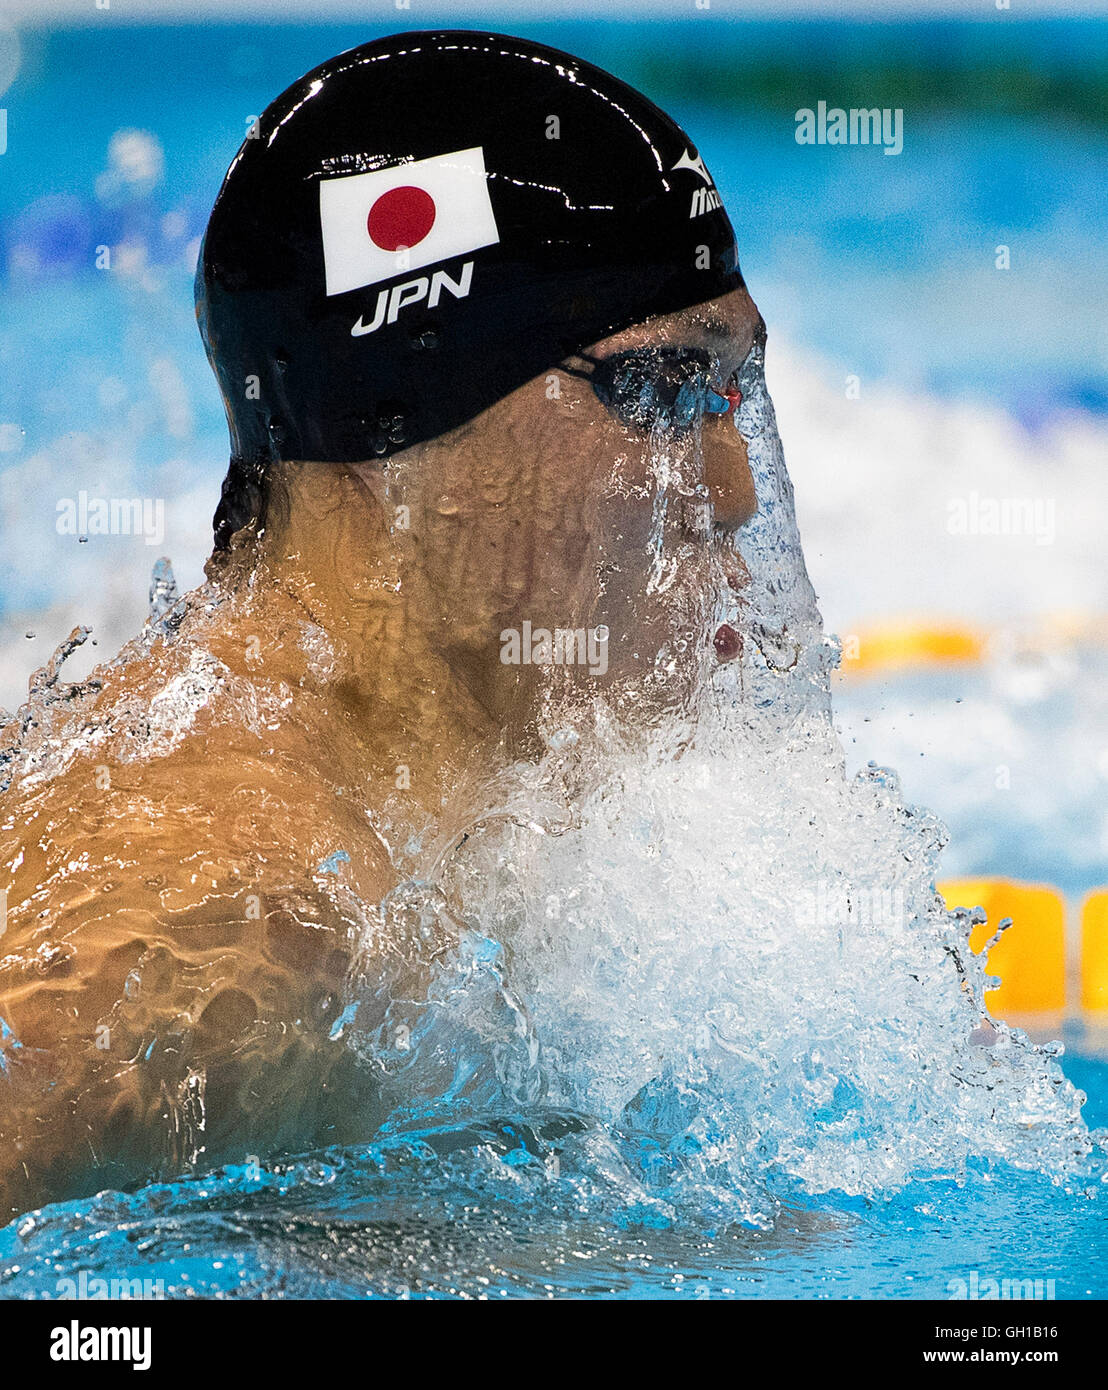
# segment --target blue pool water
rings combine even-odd
[[[0,1295],[11,1298],[56,1298],[70,1280],[141,1280],[156,1297],[415,1298],[605,1297],[612,1298],[850,1298],[951,1299],[976,1279],[1042,1281],[1040,1295],[1069,1300],[1102,1299],[1108,1292],[1103,1241],[1103,1195],[1099,1183],[1054,1185],[1046,1178],[1013,1170],[975,1170],[960,1181],[913,1183],[884,1201],[792,1195],[772,1230],[714,1229],[711,1221],[667,1223],[632,1209],[603,1212],[597,1175],[553,1176],[549,1153],[566,1142],[542,1138],[525,1122],[502,1116],[480,1134],[443,1131],[420,1142],[328,1152],[282,1170],[235,1168],[210,1178],[61,1206],[29,1216],[0,1232]],[[1070,1076],[1089,1091],[1089,1121],[1108,1121],[1108,1061],[1076,1052],[1065,1061]]]

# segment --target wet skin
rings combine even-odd
[[[377,465],[284,465],[285,507],[277,509],[265,534],[211,560],[204,602],[189,601],[176,636],[99,673],[104,689],[83,703],[69,732],[83,736],[61,772],[41,782],[25,768],[0,800],[0,887],[8,887],[8,925],[0,948],[0,1076],[0,1217],[47,1202],[233,1160],[366,1138],[388,1108],[388,1097],[332,1032],[353,987],[363,999],[357,1027],[373,1029],[391,992],[419,992],[436,948],[415,950],[376,905],[411,868],[399,852],[413,834],[436,831],[446,806],[477,787],[487,767],[536,752],[535,718],[549,687],[550,669],[502,664],[500,633],[529,621],[537,628],[609,627],[609,668],[599,683],[620,686],[646,719],[664,717],[666,696],[649,690],[655,657],[678,619],[681,587],[647,602],[654,489],[645,437],[614,420],[584,381],[557,370],[531,381],[462,429]],[[592,347],[593,356],[659,343],[710,348],[724,380],[746,357],[761,321],[745,290],[628,330]],[[706,416],[697,467],[708,492],[716,531],[681,538],[688,569],[755,510],[745,445],[731,418]],[[571,696],[581,671],[558,672]]]

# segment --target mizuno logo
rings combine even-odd
[[[717,191],[713,188],[699,188],[693,193],[689,217],[693,218],[708,212],[716,210],[721,207],[721,200]]]
[[[694,173],[703,180],[706,186],[697,188],[692,195],[689,217],[693,218],[721,208],[721,200],[715,188],[714,183],[699,154],[694,154],[692,149],[687,149],[673,166],[673,170],[686,169]]]
[[[437,308],[444,288],[457,300],[469,296],[472,281],[474,262],[469,260],[463,267],[459,278],[456,282],[443,270],[435,271],[431,277],[421,276],[378,292],[373,320],[367,325],[361,315],[351,329],[351,336],[360,336],[375,332],[383,323],[392,324],[396,322],[401,310],[413,304],[425,301],[428,308]]]
[[[704,164],[702,159],[698,154],[694,156],[691,149],[685,152],[673,166],[673,170],[684,168],[688,169],[697,174],[708,184],[712,185],[713,181]]]

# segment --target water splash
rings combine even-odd
[[[600,699],[582,717],[551,711],[545,760],[518,772],[518,786],[533,789],[511,817],[473,822],[428,882],[410,881],[408,910],[469,929],[426,1004],[405,1006],[403,1065],[381,1032],[359,1040],[365,1058],[390,1072],[406,1096],[394,1122],[433,1111],[436,1096],[468,1097],[474,1111],[543,1104],[601,1125],[626,1169],[669,1209],[770,1227],[786,1200],[828,1192],[875,1198],[927,1177],[964,1181],[977,1165],[999,1163],[1067,1179],[1082,1170],[1096,1147],[1080,1118],[1081,1094],[1063,1077],[1057,1054],[987,1016],[985,960],[968,949],[973,914],[947,912],[933,884],[946,833],[935,815],[905,803],[895,772],[871,766],[849,781],[831,721],[829,675],[838,653],[825,639],[801,555],[787,474],[757,349],[744,369],[741,429],[748,439],[760,510],[742,535],[738,554],[750,579],[739,592],[721,584],[715,614],[744,635],[740,659],[716,667],[700,694],[693,740],[666,727],[633,731]]]

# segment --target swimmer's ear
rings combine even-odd
[[[233,537],[248,527],[261,525],[265,509],[265,470],[259,462],[249,462],[240,456],[232,455],[227,474],[222,484],[221,495],[213,520],[216,552],[231,548]]]
[[[204,568],[207,578],[228,577],[228,564],[224,562],[234,556],[238,562],[256,562],[258,545],[268,532],[283,529],[288,523],[289,502],[284,463],[268,461],[249,462],[233,455],[221,492],[221,498],[214,517],[215,541],[213,553]]]

